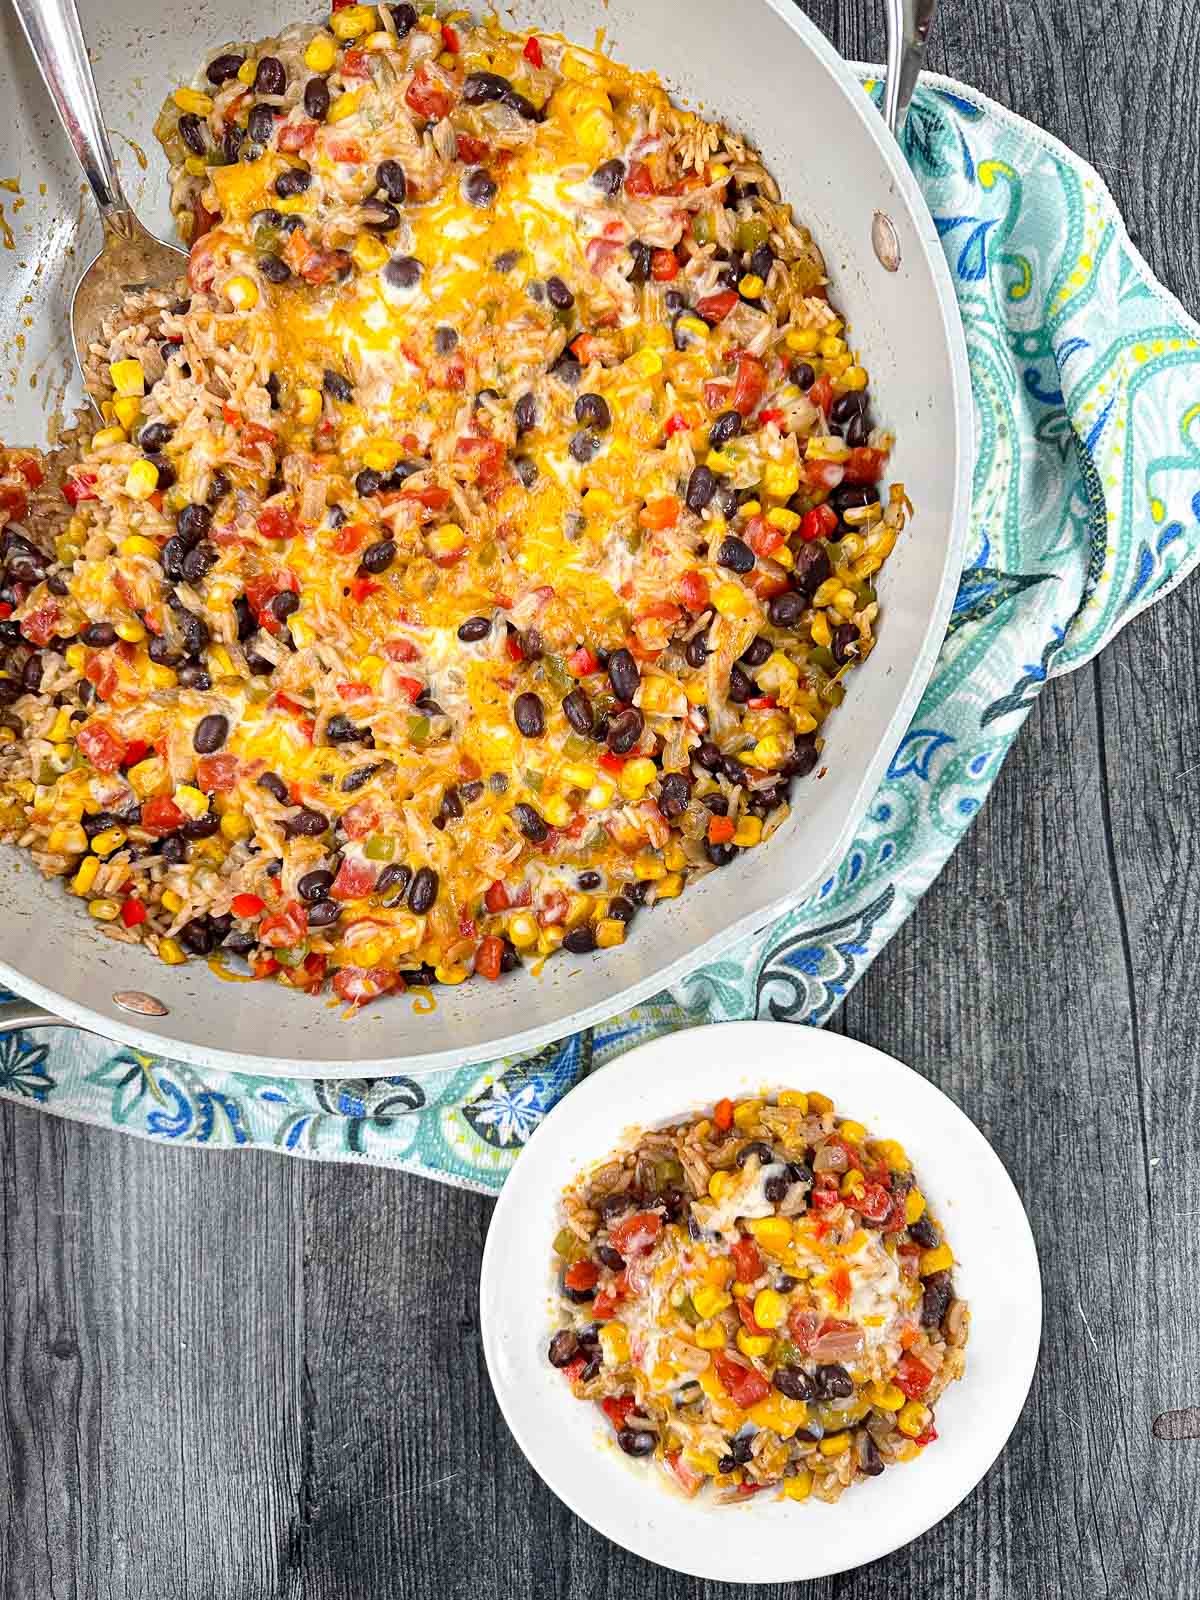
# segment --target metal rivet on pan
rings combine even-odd
[[[898,270],[901,260],[901,254],[899,238],[893,222],[885,213],[875,211],[873,218],[871,232],[872,245],[878,260],[887,271],[894,272]]]
[[[113,1002],[122,1009],[140,1015],[161,1017],[169,1014],[169,1008],[156,998],[142,991],[116,991],[112,996]]]

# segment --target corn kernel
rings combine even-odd
[[[843,354],[846,349],[846,342],[834,334],[826,334],[819,341],[817,348],[822,358],[831,359]]]
[[[757,274],[747,273],[741,278],[738,284],[738,291],[745,299],[755,300],[761,297],[765,286],[762,277]]]
[[[542,802],[542,810],[545,820],[553,826],[558,827],[565,827],[570,823],[573,813],[569,802],[561,795],[555,795],[547,798]]]
[[[144,370],[140,360],[130,358],[119,360],[110,364],[109,375],[117,397],[142,397],[145,392],[145,383]]]
[[[849,1449],[851,1442],[851,1435],[847,1430],[843,1432],[827,1435],[818,1443],[818,1449],[821,1455],[828,1458],[839,1456]]]
[[[911,1438],[915,1438],[925,1431],[932,1418],[932,1413],[928,1407],[915,1400],[908,1400],[898,1413],[896,1420],[896,1425],[900,1432]]]
[[[322,393],[317,389],[306,385],[297,389],[295,411],[297,421],[303,425],[311,425],[321,417],[323,403]]]
[[[841,381],[844,387],[848,390],[857,392],[865,389],[868,382],[868,374],[861,366],[851,365],[842,375]]]
[[[695,1331],[696,1344],[703,1349],[713,1349],[722,1348],[726,1342],[726,1333],[721,1323],[705,1320],[698,1325]],[[693,1296],[693,1305],[696,1297]]]
[[[569,898],[567,911],[564,921],[564,927],[569,931],[584,924],[590,919],[595,907],[595,902],[592,896],[582,893],[573,893]]]
[[[688,862],[687,856],[677,839],[672,839],[663,850],[663,858],[666,865],[671,872],[680,872],[686,869]]]
[[[865,1177],[861,1170],[853,1167],[843,1175],[839,1188],[843,1198],[852,1198],[861,1197],[865,1189]]]
[[[909,1190],[905,1198],[905,1224],[910,1226],[919,1220],[926,1210],[926,1201],[921,1191],[915,1187]]]
[[[752,499],[744,502],[740,505],[739,510],[740,514],[747,518],[761,514],[761,503],[756,499]]]
[[[755,1125],[763,1107],[763,1101],[759,1099],[751,1099],[740,1102],[735,1108],[733,1114],[734,1125],[740,1130],[746,1132]]]
[[[810,1497],[813,1485],[813,1473],[809,1470],[803,1470],[784,1478],[781,1492],[784,1497],[797,1502],[805,1502]]]
[[[649,853],[643,853],[636,858],[634,864],[635,877],[641,881],[656,881],[666,876],[666,869],[661,860]]]
[[[594,810],[605,810],[611,803],[615,794],[615,785],[605,777],[598,777],[585,796],[585,803]]]
[[[801,1091],[785,1090],[778,1093],[778,1104],[782,1107],[788,1107],[799,1109],[802,1114],[807,1114],[809,1107],[809,1096]]]
[[[751,598],[738,584],[731,582],[723,582],[717,586],[712,596],[712,602],[715,609],[723,616],[730,619],[739,619],[748,616],[754,608]]]
[[[757,741],[751,753],[753,758],[751,764],[757,767],[772,767],[785,759],[787,752],[781,736],[770,734]]]
[[[947,1270],[954,1265],[954,1257],[950,1246],[944,1242],[938,1246],[922,1251],[919,1264],[920,1276],[924,1277]]]
[[[60,707],[46,736],[50,742],[55,743],[61,742],[69,736],[71,729],[70,713],[66,707]]]
[[[831,643],[831,634],[828,620],[823,612],[817,612],[812,619],[810,631],[812,639],[819,647],[828,648]]]
[[[834,1110],[834,1103],[829,1097],[817,1091],[808,1091],[809,1110],[814,1114],[823,1116]]]
[[[115,827],[102,830],[93,837],[91,843],[91,848],[95,855],[102,858],[109,856],[126,842],[126,835],[122,829]]]
[[[126,494],[137,500],[147,500],[155,491],[158,484],[158,468],[148,460],[137,460],[132,463],[128,470],[124,487]]]
[[[357,90],[340,95],[332,104],[327,114],[326,121],[330,124],[336,124],[346,120],[357,112],[361,99],[361,93]]]
[[[600,1345],[603,1352],[605,1364],[611,1367],[619,1367],[630,1360],[630,1349],[628,1336],[624,1327],[619,1323],[610,1322],[601,1327],[599,1334]]]
[[[799,354],[808,355],[816,352],[820,338],[817,330],[809,328],[801,329],[792,328],[788,333],[785,341],[790,351]]]
[[[739,819],[732,843],[741,848],[747,848],[755,846],[761,841],[763,826],[761,819],[751,815],[746,815]]]
[[[625,924],[618,919],[604,918],[598,925],[596,931],[596,939],[598,948],[610,948],[623,944],[625,937]]]
[[[897,1385],[890,1383],[877,1383],[872,1386],[871,1395],[872,1403],[881,1409],[894,1412],[899,1411],[903,1406],[906,1398],[903,1392]]]
[[[892,1171],[906,1172],[911,1170],[911,1164],[903,1147],[897,1140],[877,1140],[871,1144],[871,1153]]]
[[[76,643],[69,646],[65,652],[64,658],[68,666],[76,672],[81,672],[86,664],[87,656],[86,648],[82,644]]]
[[[178,942],[172,938],[164,938],[159,941],[158,948],[159,958],[166,964],[181,964],[187,961],[186,954]]]
[[[845,1119],[840,1123],[839,1130],[840,1135],[851,1142],[859,1144],[864,1143],[867,1137],[867,1128],[862,1124],[852,1119]]]
[[[121,907],[119,900],[108,898],[98,898],[88,903],[88,913],[95,919],[108,922],[114,920],[119,916]]]
[[[725,472],[731,470],[736,464],[732,456],[725,452],[713,449],[709,451],[705,459],[705,464],[715,472]]]
[[[736,1337],[737,1346],[742,1353],[750,1358],[763,1358],[768,1355],[775,1340],[771,1335],[753,1335],[743,1327],[738,1330]]]
[[[181,896],[174,891],[169,889],[163,891],[161,898],[162,905],[171,915],[175,915],[183,908],[184,902]]]
[[[184,162],[184,166],[189,175],[196,177],[203,177],[207,171],[207,166],[203,159],[197,156],[187,156]]]
[[[715,163],[708,165],[707,180],[710,184],[728,179],[731,175],[731,169],[723,163]]]
[[[247,58],[238,70],[237,80],[248,87],[254,83],[257,73],[257,62],[252,58]]]
[[[334,13],[329,20],[329,27],[336,38],[344,42],[354,39],[374,28],[377,20],[374,8],[363,5],[352,5]]]
[[[692,1293],[692,1301],[696,1310],[704,1320],[710,1320],[732,1304],[732,1297],[728,1292],[710,1284],[703,1284]]]
[[[91,449],[95,452],[126,441],[125,431],[119,427],[110,427],[99,431],[91,438]]]
[[[723,1169],[718,1169],[711,1174],[708,1184],[708,1192],[711,1197],[718,1202],[725,1198],[732,1189],[736,1187],[737,1180],[731,1171]]]
[[[767,513],[766,520],[772,526],[786,533],[794,533],[799,526],[801,519],[799,514],[784,507],[773,507]],[[775,552],[777,560],[779,552]]]
[[[718,1256],[711,1259],[706,1265],[704,1270],[706,1282],[720,1288],[726,1288],[733,1278],[734,1270],[732,1260],[726,1256]]]
[[[228,279],[224,287],[224,293],[237,310],[252,310],[259,302],[259,292],[257,284],[247,276],[238,274]]]
[[[379,472],[390,472],[397,464],[403,453],[400,445],[385,440],[376,440],[363,450],[363,461],[365,466]]]
[[[87,894],[91,888],[99,872],[100,862],[95,855],[84,858],[70,884],[71,893],[81,896]]]
[[[131,786],[140,799],[148,798],[158,791],[166,776],[165,764],[160,757],[150,757],[128,769],[126,776]]]
[[[88,849],[88,841],[83,828],[76,822],[60,824],[52,829],[48,837],[47,846],[50,851],[57,854],[80,854]]]
[[[630,357],[625,364],[626,368],[636,376],[647,379],[655,376],[663,370],[663,362],[661,357],[655,350],[643,348]]]
[[[141,535],[131,535],[122,540],[118,548],[121,556],[142,556],[157,561],[159,554],[159,547],[153,540]]]
[[[786,1319],[788,1311],[788,1303],[785,1297],[776,1291],[768,1288],[760,1291],[755,1297],[753,1310],[754,1319],[759,1326],[769,1330],[780,1327]]]
[[[435,967],[435,975],[440,983],[453,986],[460,984],[470,975],[470,969],[463,965],[456,964],[446,965],[438,963]]]
[[[435,557],[444,557],[456,554],[464,548],[466,543],[466,536],[461,527],[450,522],[441,526],[429,536],[429,546]]]
[[[139,415],[141,408],[141,399],[136,396],[129,396],[116,399],[112,404],[114,415],[121,425],[127,432],[131,430]]]
[[[173,798],[175,803],[185,815],[194,820],[206,814],[209,808],[208,796],[193,785],[180,785],[175,791]]]
[[[209,95],[188,87],[181,87],[173,92],[172,98],[175,105],[180,111],[205,118],[213,109],[214,102]]]
[[[746,1225],[758,1244],[770,1254],[781,1254],[791,1242],[792,1236],[791,1224],[788,1218],[779,1216],[768,1217],[748,1220]]]
[[[334,66],[337,56],[337,48],[333,39],[323,31],[314,35],[305,50],[304,59],[306,66],[313,72],[326,73]]]
[[[240,842],[250,837],[253,831],[251,823],[241,812],[230,812],[221,817],[220,832],[225,839],[232,843]]]
[[[362,233],[357,238],[351,252],[354,260],[361,270],[368,271],[378,268],[389,259],[389,252],[382,242],[370,234]]]
[[[536,942],[539,930],[535,919],[527,913],[519,912],[510,918],[508,925],[508,935],[513,944],[520,949],[528,948]]]
[[[689,703],[693,705],[702,705],[706,703],[707,696],[706,685],[703,677],[694,677],[685,686],[685,695]]]

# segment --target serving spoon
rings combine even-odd
[[[99,209],[103,228],[103,246],[77,282],[70,304],[70,324],[77,364],[86,389],[86,364],[90,346],[98,338],[103,321],[113,313],[127,293],[150,289],[170,290],[186,270],[188,253],[155,237],[140,223],[123,190],[100,106],[75,0],[13,0],[13,5],[41,75]]]

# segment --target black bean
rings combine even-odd
[[[602,1265],[615,1272],[621,1272],[625,1266],[625,1260],[613,1246],[608,1244],[600,1244],[595,1251],[595,1255]]]
[[[738,411],[730,409],[719,414],[709,431],[709,443],[712,448],[719,449],[739,434],[742,426],[742,417]]]
[[[611,198],[615,197],[624,182],[626,171],[625,164],[619,159],[613,158],[601,164],[592,174],[591,181],[601,192]]]
[[[325,728],[325,737],[329,743],[335,744],[359,741],[371,742],[370,730],[362,728],[344,713],[336,713],[328,719]]]
[[[529,99],[514,88],[510,87],[503,97],[503,103],[518,113],[524,120],[533,121],[539,121],[544,120],[544,115]]]
[[[372,497],[381,491],[383,484],[383,475],[375,469],[363,468],[357,475],[355,479],[355,488],[360,497],[365,498]]]
[[[723,759],[722,752],[713,741],[707,740],[701,743],[693,758],[702,768],[711,772],[717,771],[721,766]],[[709,805],[707,796],[704,804]]]
[[[853,447],[857,448],[865,445],[869,436],[869,429],[867,421],[863,415],[859,414],[853,417],[847,426],[845,435],[847,444]]]
[[[770,1146],[763,1141],[757,1140],[749,1143],[740,1150],[735,1158],[737,1167],[743,1167],[752,1156],[757,1157],[761,1167],[775,1162],[775,1156]]]
[[[640,672],[636,661],[629,648],[621,647],[610,655],[607,666],[608,675],[614,692],[621,701],[632,702],[640,683]]]
[[[701,631],[688,640],[684,648],[684,654],[687,664],[696,670],[703,667],[709,653],[707,645],[707,633]]]
[[[573,954],[586,954],[596,949],[596,937],[593,929],[585,924],[570,930],[563,938],[563,948]]]
[[[182,567],[184,579],[190,584],[195,585],[200,583],[220,558],[219,552],[215,546],[206,541],[202,541],[184,556]]]
[[[769,275],[775,259],[773,253],[768,245],[764,243],[756,247],[750,256],[749,269],[751,273],[766,280]]]
[[[737,491],[732,484],[725,480],[719,479],[714,499],[719,511],[728,518],[733,517],[737,511],[739,503]]]
[[[582,376],[582,365],[569,349],[564,349],[549,369],[550,374],[571,388],[577,388]]]
[[[290,168],[278,176],[274,184],[274,192],[282,199],[293,198],[307,191],[311,184],[312,176],[308,169]]]
[[[492,265],[492,270],[502,275],[511,272],[520,258],[521,252],[517,250],[510,250],[502,253],[494,258]]]
[[[802,544],[795,556],[795,563],[792,574],[792,581],[797,591],[807,600],[831,574],[832,568],[829,554],[823,545],[816,543]]]
[[[800,735],[795,741],[793,753],[788,762],[787,771],[789,776],[802,777],[806,776],[816,767],[819,757],[815,742],[815,734]]]
[[[530,457],[522,455],[513,458],[512,465],[515,474],[522,486],[528,489],[536,482],[538,475],[538,470],[536,465]]]
[[[205,135],[205,126],[200,117],[192,113],[185,113],[180,116],[178,124],[180,134],[186,146],[196,155],[203,157],[207,150],[207,141]]]
[[[706,854],[709,861],[713,866],[720,867],[728,864],[736,853],[735,847],[729,844],[708,842],[706,846]]]
[[[514,719],[519,730],[526,738],[539,738],[545,732],[545,716],[543,702],[536,693],[529,691],[517,696],[513,706]]]
[[[657,1444],[657,1437],[655,1433],[628,1427],[624,1427],[618,1433],[618,1442],[622,1452],[634,1457],[641,1457],[653,1453]]]
[[[773,597],[768,604],[768,619],[773,626],[782,629],[794,628],[798,625],[807,605],[803,595],[795,591],[787,591]]]
[[[297,891],[300,897],[307,902],[314,902],[325,897],[333,884],[335,876],[333,872],[326,869],[316,869],[303,875],[297,883]]]
[[[917,1221],[910,1226],[910,1235],[914,1242],[926,1249],[937,1247],[941,1242],[941,1236],[938,1227],[927,1214],[923,1214]]]
[[[583,690],[576,688],[569,692],[562,702],[562,709],[572,728],[583,737],[591,733],[594,723],[594,716],[591,701]]]
[[[594,1300],[596,1293],[595,1287],[580,1289],[570,1287],[564,1281],[560,1281],[560,1293],[563,1298],[574,1304],[586,1304]],[[580,1373],[581,1381],[587,1373]]]
[[[343,375],[331,369],[324,369],[322,384],[323,389],[335,399],[343,403],[351,403],[354,398],[354,388],[350,381]]]
[[[805,1401],[812,1399],[814,1391],[812,1381],[801,1368],[788,1365],[776,1367],[772,1378],[773,1386],[781,1393],[792,1400]]]
[[[389,7],[398,38],[403,40],[417,24],[417,13],[414,5],[410,3],[403,3]]]
[[[688,481],[685,498],[688,508],[698,514],[704,510],[712,499],[717,489],[717,479],[712,470],[705,465],[699,464],[693,468]]]
[[[222,140],[222,150],[228,164],[237,163],[246,135],[246,130],[235,122],[230,121],[225,128]]]
[[[327,80],[323,77],[317,76],[308,80],[304,88],[303,101],[306,114],[315,121],[323,122],[328,114],[331,99]]]
[[[496,183],[484,169],[477,167],[471,169],[465,176],[462,186],[464,197],[472,205],[480,209],[487,209],[494,203],[498,187]]]
[[[518,802],[512,809],[512,819],[526,839],[535,844],[542,844],[549,835],[549,827],[535,807],[525,802]]]
[[[160,451],[171,438],[173,431],[172,425],[160,420],[146,424],[140,431],[138,438],[139,445],[144,451],[151,453]]]
[[[739,574],[749,573],[755,567],[755,556],[749,545],[736,536],[730,535],[723,539],[717,553],[716,560],[717,564]]]
[[[228,737],[229,727],[228,717],[215,713],[206,716],[200,720],[196,727],[193,738],[193,749],[200,754],[211,754],[221,749]]]
[[[281,804],[285,805],[290,804],[290,794],[287,786],[282,778],[275,773],[270,771],[261,775],[257,780],[256,786],[261,788],[270,794]]]
[[[815,370],[809,362],[802,360],[796,360],[792,365],[791,371],[792,379],[802,391],[807,392],[816,380]]]
[[[854,1394],[854,1381],[843,1365],[834,1363],[818,1365],[814,1382],[816,1395],[819,1399],[826,1400],[849,1398]]]
[[[218,86],[236,77],[245,60],[244,55],[233,53],[225,53],[214,58],[206,67],[206,75],[210,83]]]
[[[375,175],[377,187],[382,189],[390,201],[397,205],[404,204],[407,193],[407,182],[404,170],[398,161],[388,158],[378,164]]]
[[[152,636],[148,645],[148,653],[150,660],[156,664],[174,667],[180,662],[181,658],[179,652],[175,650],[168,639],[163,636]]]
[[[853,623],[843,623],[833,630],[830,648],[835,660],[839,666],[859,658],[860,635],[858,627]]]
[[[865,396],[860,392],[849,392],[838,397],[833,403],[829,412],[830,420],[838,424],[846,424],[855,416],[860,414],[865,410],[866,402]]]
[[[623,895],[615,896],[609,903],[608,910],[609,917],[626,924],[631,921],[636,912],[637,908],[633,901]]]
[[[273,616],[280,622],[286,622],[300,607],[300,597],[291,590],[282,590],[270,600],[268,608]]]
[[[448,821],[461,819],[464,810],[459,789],[456,785],[450,785],[443,792],[438,814],[435,820],[435,825],[443,827]]]
[[[179,937],[184,946],[194,954],[203,956],[209,954],[215,946],[215,940],[206,917],[200,917],[189,922],[180,930]]]
[[[590,892],[600,887],[603,880],[599,872],[589,869],[580,874],[577,881],[579,889],[585,892]]]
[[[369,574],[378,575],[386,571],[392,564],[396,557],[397,549],[395,542],[389,539],[383,539],[367,547],[361,558],[361,565]]]
[[[162,859],[169,864],[174,865],[180,864],[188,859],[188,843],[179,832],[165,836],[160,842],[159,851]]]
[[[586,392],[577,398],[574,409],[576,419],[581,423],[602,432],[607,430],[611,425],[612,419],[609,405],[601,395],[590,392]]]
[[[250,111],[247,123],[247,132],[250,140],[254,146],[263,147],[268,145],[274,132],[277,118],[273,108],[265,104],[258,104]],[[277,186],[276,192],[282,195],[284,191]]]
[[[262,276],[272,283],[277,285],[287,282],[291,276],[290,267],[277,255],[269,253],[258,258],[257,263],[258,269]]]
[[[484,783],[480,780],[473,780],[462,785],[459,791],[464,804],[472,804],[484,793]]]
[[[462,99],[465,104],[472,105],[501,101],[512,87],[511,81],[495,73],[484,71],[472,71],[466,75],[463,86]]]
[[[340,919],[343,909],[338,902],[330,898],[322,898],[312,903],[308,908],[307,921],[309,928],[330,927]]]
[[[560,1369],[569,1365],[578,1352],[578,1340],[573,1330],[565,1328],[558,1331],[551,1340],[548,1351],[548,1360],[553,1367]]]
[[[272,410],[280,410],[280,393],[279,380],[277,374],[272,372],[268,377],[264,386],[268,394]],[[277,477],[272,477],[270,493],[278,492],[281,482]]]
[[[345,509],[339,505],[335,505],[327,512],[327,521],[330,528],[335,530],[343,526],[348,521],[348,515]]]
[[[284,93],[286,86],[286,74],[282,63],[278,58],[271,56],[262,56],[258,62],[254,82],[254,91],[264,94],[278,96]]]
[[[773,1175],[764,1182],[764,1196],[773,1205],[781,1202],[786,1196],[789,1186],[787,1179],[780,1175]]]
[[[771,655],[773,647],[763,636],[756,636],[740,658],[743,665],[752,670],[764,664]]]
[[[659,808],[667,818],[676,818],[683,815],[691,802],[691,782],[682,772],[670,772],[663,775],[659,784]]]
[[[747,781],[747,769],[741,762],[732,756],[727,756],[722,758],[721,770],[724,776],[735,785],[744,785]],[[750,693],[755,692],[753,684]]]
[[[39,690],[43,673],[43,662],[41,656],[36,654],[30,656],[24,664],[21,674],[21,685],[26,692],[35,693]]]
[[[940,1327],[953,1298],[950,1276],[945,1271],[931,1276],[924,1283],[920,1321],[922,1326],[927,1328]]]
[[[401,290],[412,290],[418,283],[421,276],[421,264],[414,256],[399,254],[391,257],[382,270],[384,281],[391,287]]]
[[[413,914],[422,915],[427,914],[437,900],[440,884],[439,875],[430,867],[422,867],[416,873],[412,880],[408,893],[408,905]]]
[[[400,225],[401,215],[397,207],[386,201],[378,200],[369,200],[362,206],[361,215],[365,226],[375,232],[382,233],[390,232]]]
[[[492,624],[489,618],[482,616],[475,616],[465,620],[457,629],[457,637],[464,642],[477,642],[488,636],[491,631]]]
[[[645,283],[651,276],[653,247],[643,241],[635,239],[628,245],[632,263],[629,278],[630,282],[637,284]]]
[[[560,310],[570,309],[574,304],[575,298],[572,292],[560,277],[553,275],[546,279],[546,292],[551,305]]]
[[[595,434],[585,429],[575,432],[571,437],[568,448],[573,459],[581,464],[587,464],[592,460],[600,447],[600,442]]]
[[[607,747],[615,754],[628,754],[637,744],[641,738],[644,727],[643,713],[635,707],[630,706],[610,718],[607,731]]]
[[[535,397],[531,391],[527,391],[518,398],[514,407],[514,422],[518,436],[530,431],[537,425],[537,407]]]
[[[329,820],[327,816],[309,807],[302,806],[297,813],[287,819],[284,824],[284,830],[288,837],[319,837],[329,829]]]
[[[442,325],[435,330],[433,342],[435,353],[440,356],[449,356],[456,348],[459,341],[457,332],[452,326]]]
[[[188,840],[195,841],[213,836],[219,831],[220,819],[216,813],[210,811],[198,818],[192,819],[184,823],[180,831]]]
[[[115,628],[112,624],[105,622],[97,622],[89,625],[82,630],[80,637],[83,643],[93,648],[104,648],[114,645],[117,641],[118,636]]]
[[[403,899],[412,878],[412,869],[404,863],[391,863],[383,869],[376,883],[374,893],[381,897],[389,896],[393,897],[383,902],[390,906],[397,905]]]
[[[856,1430],[855,1439],[859,1467],[866,1476],[879,1476],[885,1471],[885,1465],[875,1442],[868,1429],[863,1428]]]

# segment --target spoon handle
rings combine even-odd
[[[934,18],[937,0],[886,0],[887,22],[887,74],[883,113],[885,122],[894,137],[900,139],[923,61],[928,37]]]
[[[127,234],[133,215],[121,185],[87,53],[75,0],[13,0],[13,4],[37,65],[98,206],[106,228]]]

